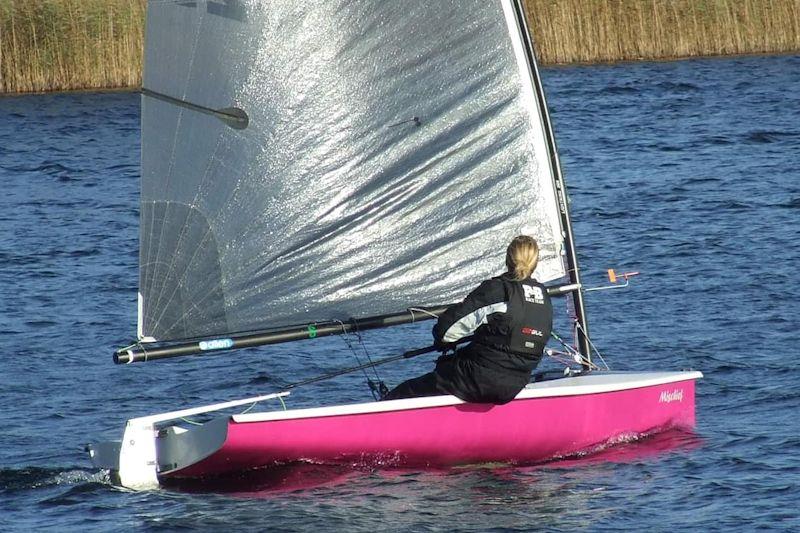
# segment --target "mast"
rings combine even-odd
[[[555,140],[538,68],[533,41],[526,22],[524,0],[513,0],[514,10],[522,33],[532,81],[536,89],[535,93],[538,99],[552,167],[564,237],[565,252],[568,266],[567,274],[571,283],[581,287],[581,281],[575,244],[568,204],[569,200],[565,181],[561,169]],[[576,337],[577,346],[582,355],[591,363],[591,352],[588,337],[589,332],[582,290],[572,290],[573,303],[575,310],[577,324]],[[583,368],[589,368],[587,363]]]

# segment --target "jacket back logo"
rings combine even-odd
[[[542,289],[537,286],[522,285],[526,301],[531,303],[540,304],[544,304],[544,297]]]

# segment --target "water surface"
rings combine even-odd
[[[602,284],[605,268],[642,271],[631,288],[588,295],[592,337],[614,370],[695,369],[705,372],[698,391],[698,426],[695,434],[676,432],[613,446],[587,457],[519,468],[500,465],[430,471],[301,466],[275,470],[242,486],[135,493],[112,487],[104,473],[91,468],[82,448],[86,442],[119,438],[127,417],[275,391],[284,384],[356,362],[344,338],[334,338],[223,355],[121,367],[111,364],[111,352],[134,337],[137,282],[139,101],[135,94],[109,93],[0,98],[0,321],[3,341],[0,359],[0,505],[3,529],[180,529],[492,531],[565,530],[800,530],[795,496],[800,490],[800,438],[795,413],[798,403],[798,247],[800,243],[800,56],[782,56],[544,69],[543,74],[571,198],[581,264],[587,284]],[[290,407],[370,400],[363,375],[355,374],[295,391],[288,402]],[[364,334],[363,343],[374,358],[429,344],[428,324]],[[390,384],[428,369],[432,359],[421,358],[380,370]],[[358,338],[348,339],[363,360]]]

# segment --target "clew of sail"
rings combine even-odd
[[[503,272],[504,244],[521,232],[535,235],[543,249],[536,277],[544,282],[565,276],[564,240],[545,121],[522,47],[523,39],[510,0],[457,0],[378,2],[370,0],[314,2],[251,0],[181,1],[149,0],[142,116],[142,171],[140,257],[140,339],[164,341],[258,331],[318,321],[368,317],[457,301],[480,280]],[[239,128],[224,117],[243,117]]]

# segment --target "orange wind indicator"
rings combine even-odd
[[[585,292],[612,289],[618,289],[627,287],[629,283],[629,278],[641,274],[637,271],[631,272],[618,273],[613,269],[607,269],[608,278],[612,285],[593,287],[584,289]],[[624,284],[618,284],[620,280],[624,280]]]
[[[608,269],[607,271],[609,279],[611,283],[617,283],[617,280],[620,278],[624,279],[627,282],[629,278],[640,274],[639,272],[627,272],[620,274],[616,274],[615,269]]]

